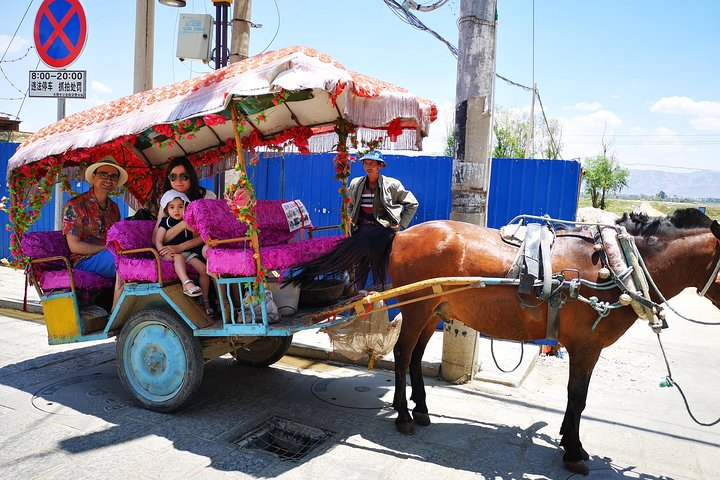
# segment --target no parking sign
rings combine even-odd
[[[35,46],[42,61],[51,68],[65,68],[76,60],[85,46],[87,35],[87,26],[85,12],[83,7],[79,0],[44,0],[39,8],[34,25],[34,36]]]

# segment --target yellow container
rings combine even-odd
[[[75,297],[72,293],[64,294],[41,298],[48,335],[49,343],[53,344],[64,343],[73,338],[79,337],[81,333],[77,303]]]

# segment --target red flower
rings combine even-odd
[[[398,137],[398,136],[402,134],[402,130],[400,118],[396,118],[389,124],[388,129],[388,136],[391,142],[396,142]]]
[[[208,126],[214,126],[223,125],[226,121],[225,117],[221,115],[215,114],[208,114],[203,116],[204,123]]]

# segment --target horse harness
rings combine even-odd
[[[631,305],[638,317],[648,320],[653,329],[667,328],[661,306],[650,300],[649,287],[640,256],[635,247],[633,237],[627,233],[624,227],[600,224],[588,224],[593,230],[594,249],[598,254],[603,266],[598,272],[598,277],[606,282],[599,283],[581,279],[577,270],[552,273],[552,248],[556,236],[550,218],[523,215],[500,229],[502,240],[519,248],[518,253],[505,278],[518,279],[518,297],[523,307],[535,307],[540,305],[529,303],[526,299],[528,295],[533,295],[542,302],[548,302],[546,338],[557,340],[559,331],[559,312],[567,299],[563,291],[566,287],[569,297],[586,303],[599,314],[592,328],[593,332],[601,319],[607,317],[613,309]],[[620,289],[622,293],[616,303],[603,302],[594,296],[586,298],[579,294],[581,284],[597,290]],[[538,219],[545,223],[525,223],[525,219]],[[566,281],[565,275],[572,272],[576,278]],[[711,280],[720,268],[720,261]],[[564,222],[578,224],[582,222]]]
[[[556,235],[549,224],[533,223],[524,224],[511,224],[501,228],[501,237],[507,242],[520,248],[512,265],[505,278],[519,279],[518,290],[518,297],[523,307],[536,306],[525,301],[523,297],[534,293],[539,300],[548,302],[548,309],[546,333],[546,337],[557,341],[559,329],[559,312],[566,300],[562,292],[565,277],[561,274],[553,274],[552,265],[552,248]],[[535,285],[541,282],[540,287]]]

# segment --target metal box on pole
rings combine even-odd
[[[210,58],[213,33],[213,19],[212,15],[204,14],[182,14],[179,16],[178,29],[178,35],[176,56],[182,60],[187,59],[198,59],[208,63]]]

